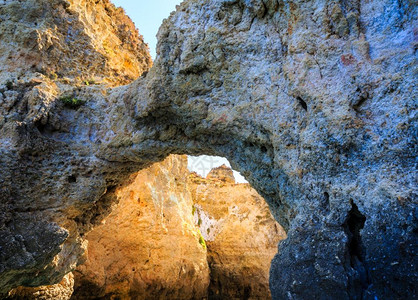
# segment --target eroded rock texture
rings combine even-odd
[[[108,85],[118,85],[133,79],[149,68],[151,63],[147,48],[130,20],[108,1],[34,1],[1,1],[0,9],[0,137],[0,295],[17,286],[32,286],[49,285],[57,283],[82,260],[85,247],[83,235],[91,226],[109,212],[110,203],[116,199],[113,194],[116,181],[124,180],[117,173],[127,175],[126,168],[119,164],[110,169],[106,166],[111,163],[96,156],[96,152],[105,135],[111,140],[118,126],[99,132],[100,124],[110,124],[106,119],[126,119],[123,112],[107,114],[107,110],[119,109],[102,99],[108,92]],[[108,176],[103,173],[114,173]]]
[[[88,246],[87,261],[75,270],[75,292],[72,299],[207,299],[269,299],[268,277],[271,261],[276,253],[278,241],[286,236],[283,229],[274,221],[264,200],[247,184],[235,184],[231,168],[222,167],[212,170],[205,179],[193,174],[189,175],[187,168],[187,159],[183,156],[170,156],[163,161],[139,172],[132,183],[117,192],[120,202],[103,223],[87,234]]]
[[[269,275],[270,263],[277,251],[277,243],[287,236],[281,226],[275,222],[264,199],[248,184],[236,184],[231,169],[225,166],[221,166],[212,170],[205,179],[195,174],[190,174],[189,179],[194,205],[194,212],[195,222],[199,227],[206,242],[211,283],[209,287],[209,299],[271,299],[269,287]]]
[[[0,11],[0,38],[2,42],[0,46],[0,62],[3,66],[0,75],[1,81],[12,81],[24,77],[28,72],[46,76],[56,81],[77,84],[82,82],[92,84],[105,82],[116,85],[130,82],[151,66],[151,58],[148,52],[148,48],[132,22],[125,14],[122,8],[116,8],[109,0],[38,0],[20,1],[6,0],[1,2]]]
[[[0,156],[0,289],[3,293],[19,285],[34,286],[57,283],[82,258],[84,235],[110,211],[118,186],[128,180],[128,176],[171,153],[216,154],[227,157],[235,168],[243,173],[254,187],[267,201],[275,217],[288,232],[288,238],[279,245],[279,253],[271,264],[270,285],[273,299],[311,299],[416,298],[417,267],[416,126],[416,85],[417,7],[413,1],[332,1],[190,0],[183,3],[163,24],[159,32],[158,56],[150,72],[130,85],[110,90],[101,85],[73,89],[36,72],[26,63],[18,64],[23,76],[18,80],[8,81],[4,72],[14,68],[15,61],[2,57],[1,83]],[[67,1],[4,1],[0,4],[1,24],[8,22],[8,28],[19,28],[31,10],[23,7],[26,3],[41,4],[46,13],[53,2],[68,11]],[[22,35],[2,32],[2,44],[42,57],[43,50],[19,40]],[[69,103],[59,98],[65,92],[78,99]],[[45,30],[55,28],[56,23],[44,23]],[[41,22],[42,17],[35,13],[32,19]],[[8,18],[18,11],[19,17]]]
[[[50,300],[55,299],[64,300],[68,300],[72,297],[74,289],[74,277],[72,273],[68,273],[58,284],[45,286],[35,287],[30,288],[26,287],[19,287],[10,291],[5,299],[12,300]]]
[[[98,226],[86,236],[89,243],[87,261],[75,270],[75,291],[73,299],[188,299],[201,299],[206,297],[209,283],[209,271],[206,256],[206,248],[199,243],[200,233],[194,224],[192,213],[192,198],[187,185],[187,158],[183,156],[170,156],[164,161],[139,172],[131,184],[118,191],[119,204],[105,220],[103,224]]]

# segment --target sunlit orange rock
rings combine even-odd
[[[11,300],[47,300],[51,299],[67,300],[71,298],[73,291],[74,281],[74,277],[72,273],[68,273],[58,284],[45,286],[35,287],[19,287],[10,291],[6,299]]]
[[[198,225],[206,242],[208,250],[208,260],[211,273],[211,283],[209,289],[209,295],[211,299],[270,299],[269,280],[270,263],[277,251],[277,245],[280,240],[286,237],[284,230],[273,218],[265,201],[248,183],[235,184],[232,170],[224,165],[212,170],[205,179],[194,173],[189,176],[189,181],[194,203],[194,213],[195,221]]]
[[[119,299],[201,299],[206,296],[209,279],[209,272],[206,257],[206,248],[199,243],[200,234],[194,223],[192,213],[192,198],[187,186],[187,159],[183,156],[171,156],[163,162],[155,164],[137,174],[133,182],[118,192],[119,204],[102,224],[88,234],[88,260],[75,271],[76,282],[74,299],[91,299],[99,297],[119,297]]]

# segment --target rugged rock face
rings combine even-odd
[[[252,0],[190,1],[183,3],[163,24],[159,32],[158,56],[150,72],[130,85],[109,90],[101,86],[68,89],[76,101],[59,100],[66,87],[33,71],[30,64],[23,63],[18,66],[26,76],[9,83],[1,74],[0,165],[0,289],[3,293],[19,285],[33,286],[56,283],[82,259],[84,234],[109,212],[118,186],[128,180],[129,175],[172,153],[215,154],[227,157],[235,169],[240,170],[268,203],[274,216],[287,231],[289,237],[279,245],[279,254],[273,261],[270,276],[270,285],[274,299],[332,298],[339,299],[385,298],[416,298],[417,267],[416,160],[416,89],[417,7],[413,2],[388,0],[370,1],[299,0],[290,2]],[[7,28],[18,28],[24,18],[9,19],[7,9],[26,15],[25,3],[43,3],[46,12],[55,1],[6,1],[1,4],[1,23],[9,22]],[[17,35],[9,32],[0,39],[24,45]],[[2,58],[3,70],[13,70],[15,61]],[[28,46],[29,52],[39,57],[42,51]],[[45,28],[53,29],[52,23],[46,23]]]
[[[95,105],[83,105],[86,101],[97,97],[101,100],[108,92],[108,85],[117,85],[128,82],[149,68],[151,61],[147,48],[130,20],[108,1],[52,1],[33,0],[29,1],[1,1],[0,9],[0,113],[0,296],[17,285],[35,286],[59,283],[64,275],[75,268],[76,264],[83,259],[85,245],[82,234],[109,212],[110,204],[107,200],[115,200],[113,180],[119,181],[126,178],[127,173],[119,163],[113,170],[104,168],[113,175],[105,176],[101,167],[109,164],[94,154],[103,139],[111,139],[117,126],[100,133],[96,130],[110,118],[123,119],[123,112],[106,114],[107,110],[119,109],[103,100],[88,102]],[[73,143],[72,139],[50,138],[54,132],[62,137],[69,135],[79,142]]]
[[[97,299],[102,297],[124,299],[201,299],[206,296],[209,283],[209,271],[206,256],[206,248],[199,243],[200,233],[194,224],[192,213],[192,198],[187,186],[187,158],[183,156],[171,156],[164,161],[139,172],[131,184],[118,191],[119,204],[105,220],[104,224],[98,226],[86,236],[89,243],[88,250],[88,260],[75,271],[75,290],[74,299]]]
[[[68,273],[61,281],[60,283],[54,285],[37,287],[31,288],[21,287],[11,290],[6,298],[6,299],[11,300],[23,300],[21,299],[30,300],[51,300],[53,299],[66,300],[70,299],[73,293],[74,289],[74,277],[72,273]]]
[[[288,238],[280,244],[278,255],[272,264],[270,283],[274,299],[330,298],[334,299],[387,298],[404,298],[417,297],[413,282],[417,280],[416,245],[416,188],[414,167],[416,154],[416,103],[417,93],[415,76],[417,36],[417,7],[410,2],[380,1],[294,1],[290,2],[260,1],[187,1],[161,26],[159,33],[159,55],[146,80],[138,81],[132,85],[131,94],[137,84],[137,99],[144,99],[145,83],[153,96],[148,102],[137,101],[131,106],[132,115],[142,127],[155,120],[157,127],[153,140],[178,151],[215,153],[226,156],[268,202],[276,218],[288,231]]]
[[[211,283],[209,287],[209,299],[270,299],[269,280],[270,263],[277,251],[277,243],[286,236],[281,226],[275,222],[264,199],[248,184],[236,184],[231,169],[224,166],[211,170],[206,179],[194,174],[189,175],[190,186],[193,198],[195,222],[199,227],[206,242],[208,259],[211,275]]]
[[[28,71],[33,76],[40,77],[45,76],[57,82],[76,84],[94,84],[106,82],[113,85],[118,85],[130,82],[151,66],[151,59],[146,45],[132,22],[124,13],[123,9],[117,8],[107,0],[40,0],[18,1],[7,0],[2,2],[0,6],[0,38],[2,42],[0,46],[0,63],[3,67],[0,73],[0,81],[5,82],[11,82],[26,77]]]
[[[264,200],[247,184],[235,184],[231,168],[223,166],[211,171],[205,179],[192,173],[188,179],[187,158],[179,156],[170,156],[166,160],[139,172],[132,183],[117,192],[120,202],[103,223],[87,234],[88,243],[88,260],[75,271],[75,292],[72,299],[96,299],[100,298],[139,299],[201,299],[207,296],[211,299],[270,299],[270,292],[268,288],[268,278],[270,263],[277,251],[277,242],[286,236],[283,229],[274,221]],[[209,274],[211,283],[209,287]]]
[[[232,169],[228,168],[225,164],[221,166],[216,168],[214,168],[210,171],[206,177],[206,179],[208,179],[212,181],[219,182],[220,184],[225,183],[235,184],[235,180]]]

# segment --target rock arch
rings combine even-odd
[[[414,75],[416,40],[416,7],[406,2],[399,6],[396,1],[290,1],[185,1],[163,24],[159,32],[158,56],[152,69],[132,84],[108,90],[98,86],[76,90],[77,99],[89,100],[76,108],[69,108],[56,99],[57,89],[48,79],[29,93],[28,86],[19,86],[27,106],[17,109],[21,117],[2,126],[1,172],[2,228],[0,245],[4,248],[2,263],[3,291],[17,284],[36,285],[57,281],[72,268],[82,254],[82,235],[109,211],[117,185],[127,181],[130,174],[172,153],[222,155],[230,160],[234,168],[245,174],[252,185],[268,202],[275,217],[288,231],[288,239],[280,244],[278,256],[273,260],[270,285],[274,299],[334,298],[339,299],[415,297],[416,268],[416,208],[414,176],[416,129],[413,111],[416,94]],[[362,244],[362,256],[353,261],[352,237]],[[361,219],[361,224],[349,225]]]

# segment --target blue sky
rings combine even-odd
[[[148,1],[128,0],[110,0],[116,5],[124,8],[126,13],[133,21],[138,29],[140,34],[143,35],[145,41],[149,46],[152,58],[155,59],[156,53],[156,44],[157,42],[156,35],[163,20],[169,16],[171,12],[175,10],[176,5],[180,4],[183,1],[177,0],[152,0]],[[188,169],[194,171],[204,177],[205,177],[212,168],[217,167],[224,164],[230,167],[229,163],[225,158],[219,157],[203,156],[195,157],[189,156]],[[234,172],[234,176],[237,182],[241,183],[246,182],[245,178],[235,171]]]
[[[138,29],[140,34],[143,35],[145,42],[149,45],[151,56],[155,59],[156,52],[155,51],[155,47],[157,42],[156,35],[163,20],[169,16],[171,12],[175,10],[176,5],[180,4],[183,1],[177,0],[150,0],[146,1],[142,0],[110,0],[116,5],[124,8],[127,14],[133,21]]]

